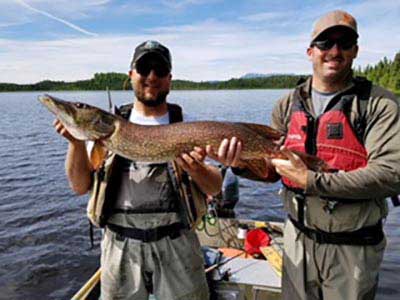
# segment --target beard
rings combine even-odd
[[[148,107],[156,107],[166,102],[167,94],[168,96],[169,91],[160,91],[155,99],[146,99],[144,95],[142,93],[135,91],[135,95],[137,100],[143,104]]]

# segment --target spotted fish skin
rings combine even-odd
[[[179,154],[192,151],[195,146],[203,148],[210,144],[216,150],[224,138],[230,139],[235,136],[243,143],[240,159],[244,161],[259,160],[266,158],[276,158],[287,159],[285,155],[280,151],[277,141],[282,138],[283,134],[266,125],[247,123],[210,121],[182,122],[165,125],[148,126],[131,123],[120,117],[93,106],[84,103],[64,101],[49,95],[39,96],[39,101],[49,109],[63,124],[76,139],[83,140],[90,140],[99,143],[112,152],[131,160],[138,161],[159,163],[174,160]],[[323,170],[327,168],[323,161],[315,157],[300,153],[299,154],[311,170]]]

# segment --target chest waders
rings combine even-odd
[[[284,144],[288,149],[300,151],[315,155],[324,160],[337,171],[350,171],[367,166],[367,152],[363,144],[363,137],[366,124],[365,116],[372,85],[370,81],[356,77],[354,87],[345,93],[335,96],[330,102],[324,113],[315,119],[306,109],[300,86],[295,90],[287,137]],[[376,245],[383,240],[384,236],[381,221],[374,225],[361,228],[355,231],[343,232],[328,232],[307,227],[304,220],[307,197],[304,191],[286,178],[282,178],[282,182],[285,188],[295,193],[293,199],[297,204],[297,220],[289,214],[289,218],[296,228],[302,232],[309,238],[320,244],[359,245]],[[324,207],[325,213],[332,213],[338,203],[348,205],[351,210],[351,204],[361,200],[324,197],[328,204]],[[357,99],[360,111],[360,116],[352,127],[349,116],[352,102]]]
[[[169,208],[165,208],[167,213],[170,210],[178,213],[180,217],[181,221],[166,225],[144,230],[138,228],[124,227],[114,224],[107,223],[108,218],[115,212],[123,212],[122,210],[114,208],[114,198],[115,192],[119,187],[121,171],[121,163],[126,163],[127,160],[115,154],[110,154],[98,171],[94,172],[93,177],[93,181],[92,194],[88,204],[87,212],[91,226],[91,241],[93,246],[93,229],[92,224],[99,227],[106,227],[118,234],[121,238],[126,237],[140,240],[144,242],[150,242],[159,240],[164,237],[168,236],[173,239],[179,236],[182,229],[191,229],[199,219],[203,216],[206,211],[206,197],[188,175],[174,162],[170,162],[157,165],[166,171],[173,193],[175,203]],[[182,112],[181,108],[177,105],[168,103],[168,108],[170,123],[179,122],[183,121]],[[116,109],[116,114],[121,116],[126,119],[129,119],[133,104],[129,104]],[[135,213],[164,212],[156,208],[153,203],[153,206],[140,211],[140,209],[133,211]]]
[[[338,171],[349,171],[364,167],[368,164],[367,152],[364,146],[363,140],[366,123],[366,108],[370,97],[372,84],[364,79],[354,79],[354,86],[347,91],[334,97],[329,103],[323,114],[316,118],[306,109],[305,101],[309,96],[302,92],[303,85],[299,85],[294,92],[293,104],[290,112],[288,132],[284,143],[287,148],[318,156]],[[306,209],[314,210],[309,208],[305,191],[286,178],[282,178],[283,186],[290,192],[286,192],[286,201],[292,201],[297,210],[290,210],[288,215],[289,221],[299,232],[304,233],[301,237],[302,250],[298,249],[302,254],[302,275],[296,284],[305,285],[299,289],[308,295],[308,280],[313,280],[312,270],[308,271],[307,246],[309,243],[306,238],[310,239],[315,244],[350,245],[359,246],[379,244],[384,238],[381,218],[375,225],[363,227],[354,231],[339,231],[330,232],[319,229],[313,223],[313,228],[308,227],[305,221],[308,216]],[[330,214],[334,213],[337,205],[348,206],[348,210],[360,200],[323,197],[319,199],[312,199],[318,201],[326,200],[326,204],[321,211]],[[351,125],[350,118],[353,101],[357,101],[359,116]],[[322,300],[321,289],[318,293]],[[287,284],[293,284],[290,278]],[[292,297],[289,291],[286,296]],[[291,213],[297,214],[296,218]]]

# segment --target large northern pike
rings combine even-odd
[[[182,122],[165,125],[148,126],[135,124],[127,121],[121,117],[84,103],[64,101],[48,95],[43,95],[38,98],[62,123],[73,137],[77,139],[94,141],[111,151],[130,160],[148,162],[164,162],[174,160],[180,153],[189,152],[196,146],[204,148],[207,144],[217,149],[223,139],[236,136],[242,143],[241,161],[253,161],[268,158],[288,159],[280,150],[277,142],[283,134],[265,125],[246,123],[240,123],[209,121]],[[310,169],[318,171],[325,171],[329,169],[324,162],[316,157],[297,152],[295,153],[300,156]]]

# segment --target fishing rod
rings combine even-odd
[[[113,105],[112,103],[110,91],[108,85],[106,88],[108,97],[109,111],[111,113],[113,113]]]
[[[216,269],[225,264],[247,252],[244,250],[239,253],[221,262],[215,264],[205,269],[205,273],[208,273],[213,270]]]

